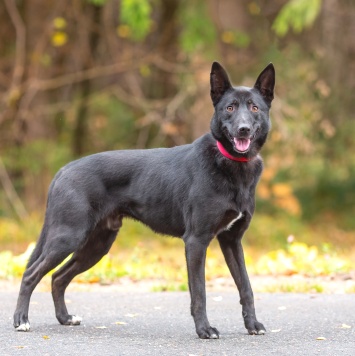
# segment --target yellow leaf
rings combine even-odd
[[[317,337],[316,340],[326,340],[326,338],[324,337]]]
[[[100,277],[96,276],[91,276],[88,281],[88,282],[92,284],[100,282]]]
[[[51,42],[53,46],[58,47],[60,47],[66,44],[68,40],[68,37],[66,33],[61,31],[58,31],[54,32],[51,38]]]
[[[114,323],[117,325],[126,325],[127,323],[126,322],[118,321]]]
[[[65,28],[67,24],[66,20],[62,17],[56,17],[53,21],[54,28],[60,30],[60,29],[64,29]]]
[[[149,67],[150,66],[145,65],[141,65],[143,66],[140,66],[139,71],[140,69],[140,74],[144,77],[148,77],[151,75],[151,71]]]
[[[255,15],[259,15],[261,10],[259,5],[255,2],[253,1],[249,3],[248,7],[250,14]]]
[[[235,39],[234,33],[231,31],[224,31],[221,36],[222,42],[229,44],[233,43]]]
[[[46,335],[42,336],[43,338],[43,339],[47,340],[51,338],[50,337]]]
[[[117,35],[122,38],[125,38],[130,37],[131,33],[131,29],[126,25],[119,25],[117,28]]]

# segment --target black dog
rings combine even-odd
[[[231,86],[227,74],[220,64],[214,62],[211,71],[211,96],[215,110],[211,123],[211,132],[201,137],[191,144],[170,148],[105,152],[89,156],[70,163],[59,171],[50,186],[44,225],[38,242],[24,273],[14,318],[14,327],[20,331],[29,331],[28,313],[31,294],[43,276],[63,261],[68,255],[73,254],[70,260],[52,275],[52,292],[57,320],[63,325],[78,325],[82,321],[80,317],[68,314],[64,299],[65,289],[73,278],[96,264],[109,251],[125,216],[141,221],[157,232],[182,238],[185,244],[189,288],[191,296],[191,313],[194,319],[197,334],[201,338],[219,338],[217,328],[211,327],[206,315],[205,268],[206,249],[213,237],[217,236],[227,264],[238,288],[245,326],[250,334],[264,334],[265,327],[256,319],[253,295],[245,265],[241,239],[251,220],[255,206],[254,198],[256,185],[261,174],[263,165],[259,152],[266,140],[270,128],[269,111],[273,97],[275,74],[273,65],[269,64],[259,76],[253,88]]]

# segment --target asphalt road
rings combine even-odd
[[[0,292],[0,355],[106,355],[186,355],[256,355],[260,356],[277,355],[320,355],[324,356],[355,355],[355,294],[316,295],[302,294],[256,294],[256,303],[258,319],[267,327],[267,333],[263,336],[249,336],[244,328],[236,292],[209,292],[207,297],[209,318],[211,325],[217,327],[221,334],[219,340],[201,340],[197,338],[189,311],[189,296],[187,292],[131,292],[114,291],[103,287],[92,292],[69,291],[66,296],[69,312],[83,317],[82,326],[59,326],[55,317],[50,293],[38,292],[33,294],[30,310],[31,332],[15,332],[12,326],[12,316],[15,306],[16,292]]]

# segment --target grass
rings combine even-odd
[[[324,285],[320,283],[304,282],[290,282],[286,283],[276,283],[270,284],[261,290],[264,292],[273,293],[277,292],[288,293],[321,293],[325,291],[325,289]]]
[[[124,277],[134,281],[150,280],[154,282],[151,290],[156,291],[188,291],[186,267],[183,242],[179,239],[158,236],[141,224],[127,220],[124,224],[115,244],[109,254],[105,256],[97,265],[75,278],[76,283],[95,283],[108,284],[119,280]],[[288,236],[288,240],[284,237],[283,243],[275,244],[281,247],[267,251],[252,249],[247,245],[245,251],[247,268],[250,274],[269,276],[290,276],[299,275],[307,277],[322,277],[355,271],[355,264],[349,254],[347,257],[334,251],[329,244],[322,244],[314,246],[299,242],[292,236]],[[40,230],[41,222],[39,217],[35,216],[22,224],[9,219],[0,219],[0,242],[7,248],[0,253],[0,279],[17,280],[22,276],[28,259],[34,247],[34,243]],[[297,281],[290,279],[289,281],[271,282],[258,290],[270,292],[312,292],[321,293],[327,291],[322,282],[309,280],[305,281]],[[206,278],[208,282],[218,278],[230,277],[230,273],[217,243],[214,239],[207,251],[206,270]],[[253,233],[251,240],[255,239],[255,231],[258,227],[247,233],[246,240]],[[355,293],[355,285],[348,285],[346,292]],[[266,217],[262,216],[259,220],[265,222]],[[285,227],[278,227],[278,234]],[[19,245],[22,249],[22,253],[18,253]]]

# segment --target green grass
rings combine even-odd
[[[162,283],[164,284],[160,284],[154,285],[151,289],[151,291],[156,292],[176,291],[188,291],[188,287],[187,283]]]
[[[325,291],[326,289],[324,285],[320,283],[308,282],[290,282],[286,283],[282,282],[283,283],[272,283],[260,289],[259,290],[259,291],[271,293],[279,292],[286,293],[321,293]]]

